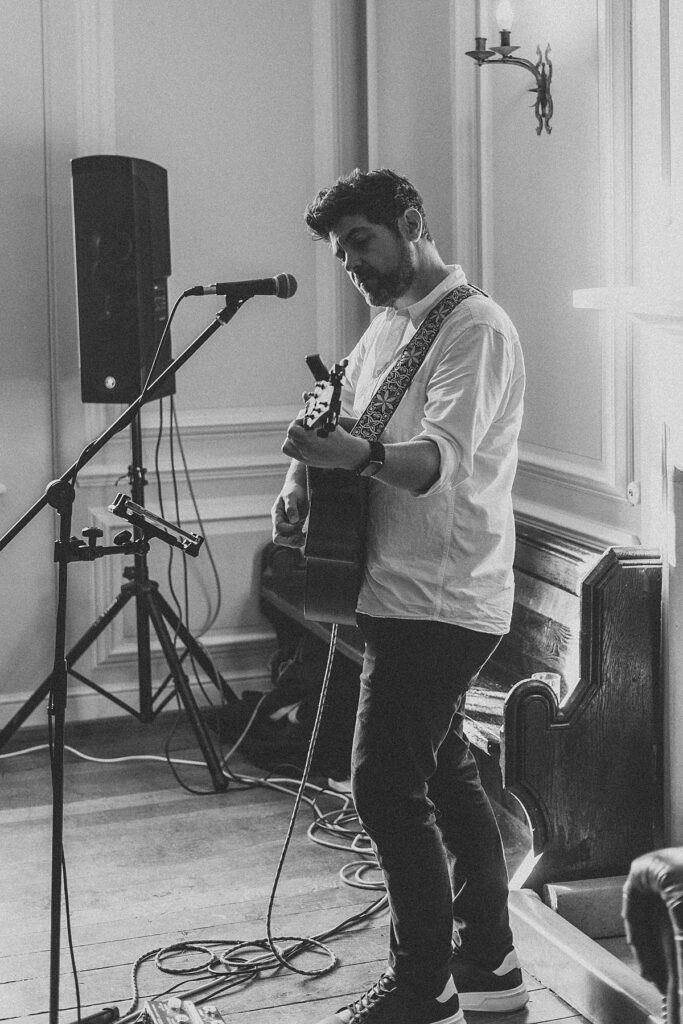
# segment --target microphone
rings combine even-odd
[[[288,298],[294,295],[297,289],[297,280],[290,274],[280,274],[275,277],[260,279],[231,282],[221,282],[206,286],[200,285],[195,286],[184,292],[184,296],[217,295],[224,295],[236,298],[242,298],[246,299],[258,294],[267,295],[274,295],[280,298]]]

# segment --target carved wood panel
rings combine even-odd
[[[625,874],[633,858],[660,843],[662,819],[660,634],[661,562],[658,553],[635,548],[608,550],[584,581],[581,590],[580,679],[561,707],[549,686],[539,680],[525,679],[513,686],[504,704],[503,759],[504,786],[523,803],[532,824],[534,852],[541,855],[527,884],[537,888],[546,882]]]

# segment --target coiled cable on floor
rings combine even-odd
[[[230,769],[227,763],[240,746],[253,725],[267,693],[258,702],[240,736],[222,760],[225,775],[246,789],[253,787],[270,788],[296,797],[269,897],[265,938],[254,939],[218,938],[190,940],[147,951],[138,957],[131,967],[132,999],[118,1024],[127,1024],[140,1019],[138,975],[143,964],[153,961],[158,972],[181,979],[153,998],[177,993],[197,1003],[206,1002],[257,979],[264,972],[283,968],[303,976],[318,977],[337,967],[338,959],[326,943],[331,938],[365,921],[387,907],[387,897],[385,892],[365,908],[323,932],[307,937],[272,935],[272,918],[276,895],[301,803],[306,801],[316,816],[306,832],[311,840],[319,845],[355,854],[359,858],[341,867],[340,876],[345,884],[356,888],[384,890],[383,882],[367,877],[379,870],[372,847],[358,820],[350,793],[330,790],[310,782],[310,772],[328,690],[337,637],[337,627],[333,626],[325,672],[303,772],[300,779],[273,776],[255,777]],[[92,757],[68,745],[69,752],[86,760],[109,763],[131,760],[152,760],[166,762],[169,758],[156,755],[135,755],[111,758]],[[291,960],[304,953],[323,955],[328,962],[316,970],[305,970],[294,965]],[[327,812],[320,808],[317,798],[324,794],[334,796],[342,805]],[[199,962],[193,965],[176,966],[173,961],[200,956]],[[200,765],[204,763],[178,758],[177,764]],[[40,749],[42,745],[4,756],[15,756]]]
[[[338,626],[333,624],[331,631],[328,655],[306,758],[270,893],[266,918],[266,938],[253,940],[217,939],[184,942],[151,951],[139,958],[133,966],[133,1001],[121,1024],[136,1019],[131,1013],[138,1003],[137,972],[142,963],[153,958],[161,973],[213,976],[204,984],[182,994],[200,1003],[254,980],[263,972],[283,967],[289,971],[307,977],[319,977],[333,970],[340,961],[325,942],[384,909],[388,903],[383,881],[367,879],[370,872],[379,870],[369,838],[360,828],[350,795],[342,797],[343,808],[317,814],[308,831],[309,838],[320,845],[343,850],[353,850],[360,858],[341,868],[340,875],[345,884],[358,888],[380,890],[383,894],[367,907],[324,932],[311,936],[274,936],[272,926],[273,913],[277,892],[301,803],[305,800],[317,810],[316,803],[307,794],[312,763],[325,705],[336,647]],[[232,781],[276,788],[291,793],[286,785],[294,780],[268,778],[259,779],[227,770]],[[329,961],[318,969],[303,969],[293,964],[293,958],[305,952],[323,955]],[[167,963],[173,956],[197,953],[204,957],[194,968],[170,968]],[[224,765],[240,745],[255,720],[261,701],[254,710],[241,735],[223,760]],[[214,951],[213,947],[223,947],[221,951]]]

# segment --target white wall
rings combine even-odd
[[[178,497],[185,526],[205,533],[219,568],[223,597],[222,612],[204,642],[235,690],[264,684],[274,634],[258,608],[259,553],[270,534],[269,509],[286,466],[279,444],[309,379],[303,358],[318,350],[328,360],[348,345],[344,332],[355,336],[365,315],[352,296],[338,293],[339,277],[304,229],[302,210],[319,186],[365,158],[357,127],[364,123],[364,69],[357,7],[334,0],[299,0],[295,3],[231,0],[27,0],[26,5],[0,0],[0,22],[7,45],[3,69],[3,137],[13,159],[3,160],[3,274],[0,278],[3,446],[0,450],[1,533],[121,410],[81,403],[69,162],[76,155],[115,153],[156,161],[168,170],[172,266],[169,299],[195,283],[293,273],[300,285],[293,299],[254,298],[179,373],[176,400],[182,436],[203,523],[201,531],[182,478]],[[5,571],[0,578],[0,723],[8,719],[51,669],[55,569],[51,559],[56,517],[47,509],[0,557]],[[118,490],[126,491],[131,450],[128,432],[113,440],[80,474],[73,533],[90,524],[103,527],[106,543],[123,525],[106,511]],[[136,628],[130,604],[79,663],[80,669],[109,691],[137,703]],[[72,643],[118,594],[124,558],[109,558],[70,567],[68,642]],[[174,352],[179,353],[214,319],[219,299],[187,299],[172,326]],[[190,565],[191,629],[200,633],[217,590],[205,553]],[[114,705],[71,681],[68,718],[115,713]],[[144,414],[144,463],[153,470],[157,414],[154,407]],[[166,546],[158,545],[150,553],[150,568],[168,597]],[[170,451],[161,446],[161,475],[167,511],[172,508]],[[157,508],[156,487],[148,487],[146,505]],[[155,676],[165,675],[165,665],[156,654]],[[183,590],[176,557],[176,584]]]
[[[3,243],[0,253],[1,300],[0,311],[0,521],[8,527],[41,494],[52,475],[50,315],[46,259],[46,192],[43,136],[44,124],[40,3],[30,1],[20,6],[5,0],[0,5],[0,32],[5,40],[12,40],[11,57],[0,67],[0,86],[4,100],[0,113],[0,126],[5,154],[0,169],[0,209]],[[21,539],[2,554],[1,597],[2,692],[19,685],[27,687],[42,676],[51,661],[52,639],[50,625],[54,611],[52,551],[53,515],[48,511],[26,529]]]
[[[567,6],[524,0],[516,1],[513,42],[519,45],[519,55],[536,61],[536,44],[552,44],[555,110],[552,135],[536,136],[531,73],[520,68],[479,68],[464,53],[473,48],[476,23],[486,23],[490,43],[498,42],[493,2],[432,0],[426,7],[396,0],[374,0],[369,4],[371,113],[369,148],[375,163],[399,166],[422,187],[430,222],[444,257],[461,263],[472,280],[482,285],[509,311],[519,330],[527,363],[529,386],[515,498],[519,509],[600,539],[629,541],[640,536],[640,511],[628,503],[627,488],[634,475],[637,441],[631,414],[634,384],[628,332],[572,308],[572,290],[612,273],[614,239],[623,236],[629,213],[626,189],[617,161],[624,134],[622,49],[628,25],[622,8],[602,0],[586,0]]]
[[[570,6],[515,2],[514,42],[520,46],[519,55],[536,61],[536,46],[552,45],[554,113],[551,134],[536,135],[531,74],[520,68],[481,69],[485,89],[484,122],[487,157],[484,164],[485,242],[484,262],[493,292],[513,316],[524,342],[528,377],[528,394],[516,491],[517,508],[608,541],[639,539],[640,509],[629,504],[626,490],[634,475],[637,441],[631,412],[634,386],[628,331],[573,309],[572,290],[614,274],[613,262],[627,261],[633,244],[628,236],[629,200],[621,166],[626,129],[622,104],[625,71],[621,54],[628,29],[623,7],[601,0],[583,0]],[[495,20],[489,17],[491,39],[495,36]],[[623,243],[615,255],[615,241]]]

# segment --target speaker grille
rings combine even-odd
[[[82,402],[130,402],[137,398],[144,383],[168,315],[167,279],[171,272],[167,180],[166,170],[148,161],[118,156],[91,156],[72,160],[72,174]],[[169,331],[154,376],[167,366],[172,358]],[[172,377],[154,397],[173,393],[176,385]]]

